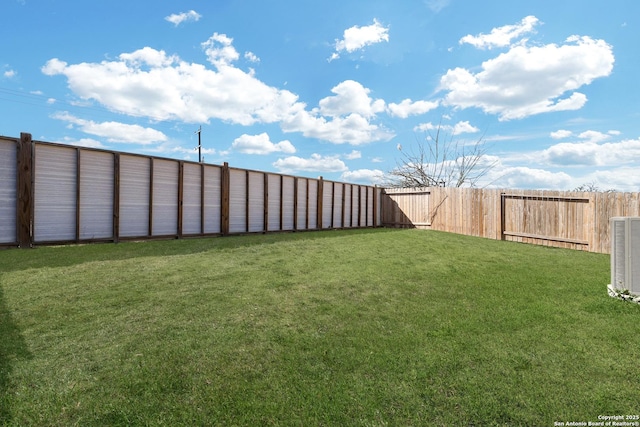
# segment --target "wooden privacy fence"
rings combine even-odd
[[[170,238],[264,232],[314,230],[381,226],[380,188],[270,173],[207,164],[34,141],[24,132],[19,139],[0,137],[0,246],[28,247],[39,244],[116,241],[127,239]]]
[[[619,216],[640,216],[640,193],[615,193],[569,192],[533,190],[511,190],[448,188],[431,187],[406,189],[385,189],[382,198],[382,224],[391,227],[413,227],[431,229],[495,239],[574,249],[600,253],[611,253],[609,218]]]

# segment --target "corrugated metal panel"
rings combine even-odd
[[[268,174],[268,231],[277,231],[281,229],[280,218],[280,197],[281,175]]]
[[[375,190],[377,192],[376,197],[377,195],[377,205],[376,207],[377,211],[376,222],[376,226],[382,226],[383,222],[382,221],[382,188],[381,188],[376,187]]]
[[[120,193],[119,222],[119,233],[121,237],[144,237],[149,235],[149,207],[150,185],[150,159],[145,157],[122,155],[120,157],[120,181],[119,189]]]
[[[283,204],[282,202],[283,210],[283,219],[282,230],[294,230],[294,178],[286,176],[283,179]]]
[[[13,243],[17,241],[16,219],[17,201],[17,145],[16,141],[0,140],[0,243]]]
[[[205,183],[204,200],[205,204],[204,215],[205,215],[204,228],[204,233],[220,233],[221,219],[221,167],[205,166]]]
[[[352,211],[352,226],[357,228],[359,224],[360,210],[359,202],[360,186],[352,186],[351,202],[353,206]]]
[[[264,173],[250,172],[249,175],[249,232],[261,232],[265,230],[264,223]]]
[[[308,180],[303,178],[298,178],[297,209],[297,229],[302,230],[307,228],[306,220],[307,208],[307,184]]]
[[[309,204],[309,214],[308,212],[309,220],[309,229],[317,229],[317,212],[318,204],[317,206],[318,190],[318,180],[309,180],[309,192],[308,196]]]
[[[201,227],[202,197],[202,168],[201,164],[184,163],[183,176],[183,203],[182,232],[186,235],[193,235],[202,233]]]
[[[230,201],[229,208],[230,213],[229,224],[229,232],[236,233],[246,232],[246,171],[231,169],[230,172],[230,193],[229,197]]]
[[[153,159],[153,182],[152,235],[159,236],[177,235],[178,231],[178,185],[179,165],[178,161]]]
[[[333,183],[324,181],[323,186],[323,195],[322,218],[322,228],[331,228],[332,224],[332,215],[333,203],[332,205],[333,197]]]
[[[342,227],[342,184],[336,182],[333,196],[333,227],[338,228]]]
[[[113,238],[113,212],[114,190],[114,157],[113,153],[81,150],[80,155],[80,239],[100,239]]]
[[[364,227],[366,224],[367,201],[366,196],[366,187],[360,187],[360,226]]]
[[[345,211],[344,228],[348,228],[352,227],[352,216],[351,212],[352,200],[351,202],[352,194],[352,185],[345,185],[344,189],[345,195],[344,199],[345,201],[345,206],[344,213]]]
[[[373,190],[375,190],[371,187],[367,187],[366,189],[368,197],[367,198],[367,226],[372,226],[374,225],[373,218],[374,209],[373,200]]]
[[[76,239],[77,171],[77,150],[73,148],[35,144],[34,224],[34,242],[72,241]]]

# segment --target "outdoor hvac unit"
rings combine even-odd
[[[611,239],[612,243],[611,254],[611,284],[617,291],[627,290],[633,294],[640,295],[640,217],[615,217],[611,219]]]

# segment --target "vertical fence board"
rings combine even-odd
[[[152,227],[152,236],[169,236],[178,234],[178,196],[179,188],[178,184],[179,166],[179,161],[169,160],[154,159],[153,168],[153,178],[152,183],[153,193],[152,216],[153,214]]]
[[[222,168],[214,166],[204,165],[204,233],[209,234],[217,234],[221,233],[221,198],[222,176]]]
[[[18,197],[17,192],[18,185],[17,180],[17,170],[18,150],[17,141],[0,139],[0,244],[17,243],[17,201]]]
[[[308,192],[309,180],[304,178],[298,178],[297,191],[297,220],[296,225],[298,230],[306,230],[308,227],[308,209],[309,199]]]
[[[150,235],[149,224],[150,172],[150,162],[148,158],[135,156],[120,155],[120,203],[119,228],[121,237],[144,237]]]
[[[240,233],[247,232],[246,225],[246,173],[244,170],[230,169],[229,208],[229,233]]]
[[[282,199],[281,203],[282,209],[282,230],[288,230],[286,231],[294,230],[294,219],[295,211],[294,206],[295,198],[295,193],[294,178],[289,176],[284,176],[282,179]]]
[[[80,199],[79,236],[81,240],[108,239],[115,238],[113,229],[114,201],[114,157],[113,153],[85,150],[80,150]]]
[[[322,221],[321,228],[327,229],[332,227],[332,223],[333,203],[333,182],[326,181],[323,183],[322,204]]]
[[[265,181],[263,173],[255,172],[249,172],[249,232],[261,232],[266,231],[266,227],[264,223],[264,203],[265,189],[264,187]]]
[[[36,144],[35,149],[34,212],[34,242],[76,241],[77,205],[77,149],[52,145]]]
[[[202,189],[202,164],[184,163],[183,165],[182,216],[182,233],[186,235],[197,235],[203,233],[202,226]]]
[[[279,231],[281,228],[281,180],[279,175],[272,174],[268,174],[268,225],[268,231]]]

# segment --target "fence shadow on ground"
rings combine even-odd
[[[250,246],[271,244],[279,242],[338,238],[346,236],[401,231],[385,228],[361,228],[359,229],[334,229],[328,230],[273,233],[262,233],[226,236],[222,237],[200,237],[165,240],[153,240],[61,246],[44,246],[29,250],[6,250],[0,251],[0,271],[16,271],[46,267],[51,268],[69,266],[98,261],[104,261],[106,256],[111,260],[116,260],[140,258],[156,256],[166,256],[185,255],[218,251]]]
[[[11,395],[14,388],[11,377],[13,369],[13,365],[19,360],[24,359],[30,359],[32,356],[21,333],[14,320],[10,310],[4,298],[2,288],[0,285],[0,425],[10,425],[12,416],[10,404],[11,400]]]

